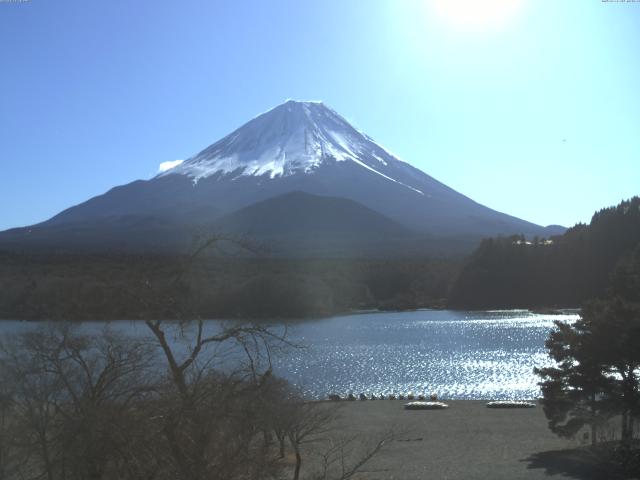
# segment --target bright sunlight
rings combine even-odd
[[[497,29],[503,26],[516,16],[524,4],[524,0],[434,0],[427,5],[439,16],[454,27],[464,31],[477,31]]]

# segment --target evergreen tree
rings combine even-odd
[[[561,436],[572,436],[585,425],[590,425],[592,430],[592,443],[596,442],[596,428],[600,422],[614,415],[619,415],[621,420],[620,431],[623,444],[630,445],[633,439],[634,421],[640,417],[640,287],[640,246],[631,254],[623,257],[615,270],[611,287],[606,298],[587,302],[582,310],[580,319],[572,325],[558,321],[545,345],[557,366],[535,370],[542,380],[543,406],[551,430]]]
[[[551,333],[546,345],[550,355],[557,364],[556,367],[541,368],[534,371],[543,379],[540,384],[543,395],[542,404],[549,423],[550,430],[560,436],[572,437],[586,425],[590,426],[592,446],[597,442],[597,427],[611,415],[611,406],[608,400],[608,393],[611,389],[611,382],[603,373],[602,357],[598,341],[591,332],[589,324],[583,320],[579,320],[573,326],[556,320],[556,329]]]
[[[621,297],[617,296],[606,300],[591,302],[583,308],[582,313],[583,321],[589,328],[596,344],[596,355],[599,361],[602,374],[608,384],[606,392],[613,411],[621,416],[621,437],[624,443],[629,443],[632,439],[634,419],[640,415],[640,310],[636,304]]]
[[[579,224],[566,231],[564,235],[541,241],[526,242],[524,237],[519,235],[484,240],[470,257],[454,283],[449,298],[449,307],[468,309],[558,307],[572,307],[583,304],[587,300],[604,295],[617,263],[628,256],[640,242],[640,197],[634,197],[615,206],[598,211],[593,216],[589,225]],[[640,292],[640,287],[636,278],[635,289]]]

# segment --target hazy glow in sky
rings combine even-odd
[[[466,32],[475,32],[479,31],[499,28],[519,14],[525,0],[434,0],[431,2],[425,2],[426,8],[431,10],[443,20],[459,30]]]
[[[257,115],[290,98],[323,100],[363,131],[408,162],[482,204],[539,224],[587,222],[594,211],[640,193],[640,2],[509,0],[281,0],[209,1],[112,0],[97,2],[32,0],[28,2],[0,2],[0,208],[0,229],[35,223],[120,184],[156,175],[160,163],[189,157]]]

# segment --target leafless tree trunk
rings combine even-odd
[[[191,264],[204,249],[220,240],[215,238],[201,245],[186,261],[167,291],[156,291],[149,280],[140,304],[146,312],[158,312],[150,305],[157,303],[162,311],[178,319],[175,323],[147,316],[145,324],[152,337],[144,340],[117,335],[107,328],[99,335],[81,334],[79,329],[63,324],[20,335],[3,344],[0,350],[0,480],[176,480],[256,480],[282,478],[287,442],[297,458],[293,476],[299,480],[312,442],[330,442],[328,433],[334,422],[336,406],[307,401],[285,381],[272,375],[271,358],[276,350],[290,348],[285,331],[251,323],[208,323],[182,308],[186,302],[173,297]],[[345,480],[380,450],[382,444],[362,457],[341,473]],[[338,451],[331,446],[326,463],[333,465]],[[278,440],[277,448],[270,439],[273,433]]]
[[[108,468],[118,463],[118,453],[124,438],[120,432],[129,421],[129,413],[134,403],[145,397],[152,388],[148,368],[151,364],[151,352],[145,344],[106,331],[100,336],[80,335],[67,324],[24,334],[4,344],[2,359],[3,381],[10,381],[17,391],[11,413],[19,433],[18,443],[25,449],[24,455],[33,457],[24,471],[32,472],[39,468],[41,473],[33,475],[53,480],[59,478],[105,478]],[[39,462],[34,463],[34,458],[39,458]]]
[[[290,444],[294,452],[296,461],[293,476],[293,480],[299,480],[300,473],[302,465],[302,454],[301,447],[305,444],[319,441],[329,430],[336,417],[336,409],[335,405],[324,405],[317,402],[312,402],[304,401],[301,397],[289,402],[288,409],[288,420],[285,427]]]
[[[320,469],[310,478],[313,480],[347,480],[353,477],[356,473],[360,472],[365,465],[382,451],[383,448],[400,435],[391,429],[372,442],[367,443],[357,436],[340,436],[336,438],[331,438],[325,450],[319,453],[320,459]]]
[[[174,281],[166,292],[157,292],[147,280],[148,297],[139,300],[147,307],[161,301],[165,306],[163,310],[171,313],[179,322],[173,323],[154,318],[145,319],[145,323],[160,348],[169,373],[168,391],[175,390],[175,404],[166,404],[161,412],[162,432],[170,455],[181,478],[195,480],[209,478],[213,473],[219,478],[231,477],[247,466],[252,450],[254,437],[262,430],[255,425],[262,423],[260,401],[252,401],[252,397],[259,396],[264,379],[270,375],[271,353],[273,349],[286,344],[285,333],[278,334],[263,325],[232,323],[219,328],[208,324],[191,311],[185,311],[183,302],[174,297],[173,292],[183,290],[182,284],[197,259],[210,249],[219,248],[222,243],[228,242],[245,249],[251,249],[247,242],[215,236],[200,243],[177,271]],[[215,371],[218,351],[231,347],[242,354],[243,362],[225,373]],[[181,351],[169,338],[170,332],[176,333],[187,345]],[[252,458],[256,462],[263,462],[267,449],[263,448],[262,458]],[[146,308],[147,311],[157,311],[157,308]]]

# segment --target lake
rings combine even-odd
[[[568,311],[561,315],[548,315],[519,310],[497,311],[426,311],[357,314],[287,324],[290,340],[307,348],[292,350],[273,359],[274,371],[290,380],[311,396],[319,398],[331,393],[347,394],[364,392],[377,394],[402,393],[437,393],[441,399],[530,399],[540,396],[537,377],[533,373],[533,368],[551,364],[543,344],[556,320],[571,322],[578,319],[577,313]],[[0,333],[10,333],[34,327],[32,322],[0,321]],[[145,326],[140,323],[120,321],[111,324],[132,334],[146,334]],[[91,328],[101,328],[102,322],[85,322]]]

